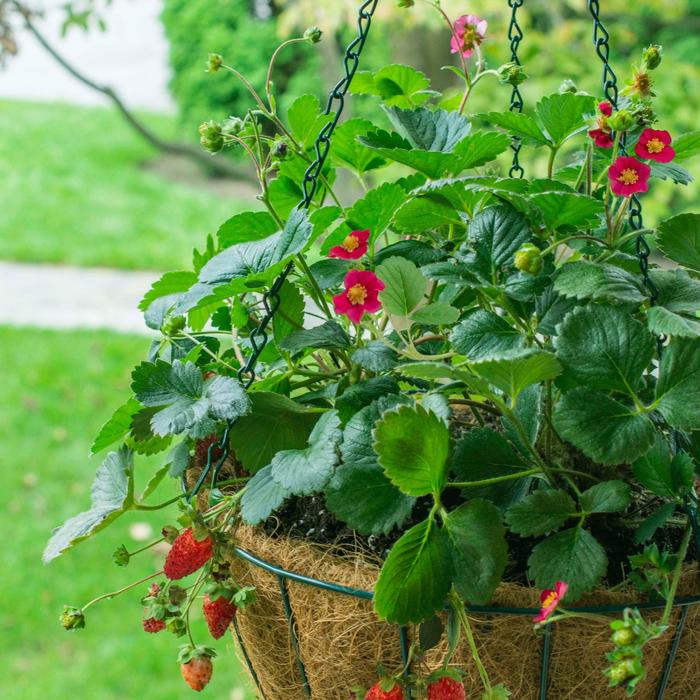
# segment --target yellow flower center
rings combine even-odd
[[[361,284],[357,284],[348,289],[347,293],[347,297],[351,304],[356,305],[362,304],[365,302],[367,295],[367,290],[365,286]]]
[[[665,144],[661,140],[657,138],[653,138],[648,141],[646,145],[646,148],[649,153],[657,154],[664,150]]]
[[[618,177],[618,181],[626,185],[633,185],[637,183],[639,179],[639,176],[636,170],[632,168],[625,168]]]
[[[557,595],[555,591],[552,591],[542,602],[542,608],[546,609],[557,601]]]
[[[343,244],[341,244],[343,248],[349,252],[353,252],[355,250],[359,247],[360,243],[357,237],[351,234],[344,239]]]

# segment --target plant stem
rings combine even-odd
[[[527,470],[518,472],[512,474],[475,481],[459,482],[451,482],[446,484],[446,487],[457,488],[464,488],[484,486],[540,474],[542,470],[537,468]]]
[[[93,605],[103,600],[109,599],[113,598],[146,582],[163,574],[163,569],[153,574],[149,575],[118,590],[94,598],[81,608],[83,612]]]
[[[134,508],[135,510],[144,511],[156,511],[166,507],[176,502],[184,497],[184,494],[180,494],[160,504],[152,505],[137,503]]]
[[[547,173],[548,178],[552,178],[553,174],[555,159],[559,149],[559,147],[550,147],[550,153],[548,162]]]
[[[464,603],[454,589],[450,593],[451,604],[455,612],[458,616],[468,642],[472,657],[476,666],[483,686],[487,696],[490,695],[492,688],[488,674],[480,658],[473,633],[465,608]]]
[[[692,526],[688,521],[678,552],[676,565],[674,571],[669,593],[660,623],[662,625],[668,625],[672,611],[674,602],[681,576],[683,564],[687,553],[692,531]]]
[[[286,47],[293,44],[306,42],[306,40],[302,38],[294,38],[285,41],[276,48],[269,62],[265,85],[266,96],[267,96],[270,113],[275,114],[271,92],[272,73],[275,62],[280,52]]]

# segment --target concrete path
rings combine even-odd
[[[108,328],[117,331],[150,334],[136,305],[155,279],[161,275],[156,272],[133,272],[102,269],[0,262],[0,324],[61,329],[87,328],[91,329]]]

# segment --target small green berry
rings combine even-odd
[[[614,644],[618,646],[628,646],[632,644],[636,640],[636,636],[632,629],[628,628],[622,628],[613,632],[611,639]]]
[[[519,270],[526,273],[536,275],[541,271],[543,265],[543,261],[540,249],[534,244],[529,243],[524,245],[521,249],[516,252],[514,260],[515,267]]]
[[[224,140],[221,123],[210,120],[201,124],[199,128],[200,140],[200,144],[207,150],[212,153],[216,153],[222,150],[224,146]]]
[[[64,629],[68,630],[83,629],[85,626],[85,617],[83,612],[81,609],[70,606],[64,606],[64,607],[59,619]]]
[[[609,119],[609,126],[615,131],[620,132],[624,132],[635,126],[635,118],[627,109],[621,109],[612,115]]]
[[[499,81],[503,84],[509,84],[515,86],[517,86],[524,82],[528,77],[522,66],[514,62],[509,62],[500,66],[497,70]]]
[[[322,32],[320,28],[316,26],[312,26],[307,29],[304,33],[303,38],[311,44],[315,44],[320,42],[322,37]]]
[[[654,70],[659,66],[662,60],[663,52],[662,46],[658,45],[649,45],[643,52],[643,59],[648,70]]]
[[[213,73],[217,72],[223,64],[223,59],[221,55],[216,53],[211,53],[208,55],[207,68],[206,72]]]

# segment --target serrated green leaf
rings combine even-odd
[[[340,419],[336,411],[328,411],[321,416],[309,436],[308,447],[302,450],[284,450],[276,454],[270,463],[272,478],[290,493],[297,495],[309,495],[323,489],[329,480],[338,461],[338,448],[342,435],[340,428]]]
[[[544,192],[532,195],[529,199],[542,213],[545,226],[550,230],[554,230],[564,226],[584,227],[597,225],[604,210],[602,202],[587,195],[565,192]]]
[[[591,96],[565,92],[552,94],[542,98],[535,107],[536,119],[549,136],[553,144],[557,146],[564,142],[569,137],[587,126],[586,115],[593,112],[595,107],[595,99]]]
[[[683,266],[700,273],[700,214],[690,213],[684,213],[667,219],[660,224],[656,241],[659,248],[667,257]]]
[[[464,222],[461,216],[448,201],[424,197],[410,199],[395,213],[394,228],[400,232],[419,232],[431,230],[447,225],[463,226]]]
[[[368,191],[362,198],[356,201],[350,209],[346,211],[346,219],[351,228],[370,229],[371,241],[376,241],[389,227],[396,212],[404,202],[406,195],[402,188],[397,183],[384,183],[378,187]]]
[[[514,401],[522,390],[529,385],[554,378],[560,374],[561,366],[555,355],[546,351],[533,349],[512,350],[507,356],[495,357],[480,360],[471,364],[474,372],[502,391]]]
[[[676,507],[674,503],[666,503],[661,506],[645,519],[639,526],[634,536],[634,541],[639,544],[646,542],[651,539],[659,528],[664,526],[667,521],[674,513]]]
[[[360,80],[353,82],[350,90],[352,94],[367,94],[379,96],[387,105],[408,108],[421,104],[430,98],[433,93],[429,90],[430,82],[423,73],[410,66],[399,64],[386,65],[374,73],[367,71],[359,72]]]
[[[284,449],[304,449],[310,434],[319,417],[319,413],[282,395],[265,391],[259,391],[249,394],[252,406],[250,413],[237,419],[230,433],[230,441],[232,449],[248,473],[254,474],[270,463],[275,454]]]
[[[685,270],[677,269],[673,270],[655,270],[650,272],[650,276],[658,291],[657,304],[671,311],[679,313],[688,313],[695,315],[700,309],[700,281],[690,276]]]
[[[133,505],[133,455],[129,449],[123,447],[117,452],[109,453],[98,469],[91,490],[91,506],[89,510],[72,517],[54,531],[43,553],[43,562],[47,563],[57,557],[68,549],[103,529]]]
[[[500,511],[491,502],[481,499],[473,499],[448,514],[444,523],[449,539],[455,587],[457,591],[469,604],[484,605],[488,603],[501,580],[508,557],[508,549],[505,538],[505,532]]]
[[[448,112],[442,109],[432,110],[426,108],[406,109],[391,107],[386,111],[394,127],[404,135],[414,148],[435,152],[450,153],[459,142],[470,133],[471,127],[467,118],[456,112]]]
[[[169,465],[165,464],[153,474],[147,483],[139,499],[142,503],[155,491],[162,481],[165,476],[169,471]]]
[[[323,126],[333,120],[333,115],[322,114],[319,98],[315,95],[307,94],[296,98],[288,110],[287,118],[294,137],[304,148],[309,148]]]
[[[567,492],[562,489],[550,490],[544,490],[540,489],[530,494],[519,502],[510,507],[506,513],[506,521],[512,532],[524,536],[539,536],[548,534],[558,529],[576,514],[577,510],[576,505]]]
[[[611,513],[625,511],[631,500],[631,493],[629,485],[620,480],[610,480],[596,484],[585,491],[581,494],[580,501],[582,509],[588,513]]]
[[[452,574],[447,536],[433,521],[426,520],[411,528],[394,544],[380,572],[374,595],[374,605],[377,615],[388,622],[401,624],[418,623],[430,617],[443,606],[452,582]]]
[[[241,515],[244,521],[250,525],[256,525],[266,520],[289,496],[290,492],[272,478],[272,467],[268,465],[257,472],[248,483],[241,500]]]
[[[411,319],[414,323],[424,325],[439,325],[452,324],[456,322],[460,314],[458,309],[445,302],[434,302],[423,306],[419,306],[411,315]]]
[[[597,301],[603,300],[613,303],[623,303],[627,302],[641,304],[646,298],[639,279],[621,268],[613,265],[603,264],[597,264],[585,261],[575,261],[564,265],[555,279],[554,288],[558,293],[566,297],[582,300],[589,299]]]
[[[159,409],[155,407],[148,407],[141,409],[135,413],[132,419],[130,435],[127,443],[137,454],[146,455],[152,455],[163,451],[168,448],[172,440],[172,435],[163,436],[154,434],[152,426],[152,420]]]
[[[330,320],[318,326],[293,332],[279,342],[280,348],[292,354],[300,352],[308,348],[319,349],[343,349],[351,347],[351,342],[346,332],[337,322]]]
[[[454,328],[450,336],[450,341],[457,352],[472,360],[484,359],[505,354],[522,347],[524,343],[522,335],[500,316],[483,309],[478,309],[470,314]]]
[[[592,388],[620,391],[629,395],[638,386],[643,372],[651,362],[655,349],[654,338],[644,326],[627,313],[615,307],[597,305],[576,308],[568,315],[558,329],[559,333],[555,340],[557,357],[578,382]]]
[[[668,337],[696,338],[700,337],[700,319],[682,314],[675,313],[661,306],[656,306],[647,310],[647,324],[650,331],[656,335]]]
[[[411,312],[420,304],[424,297],[427,286],[427,280],[413,263],[405,258],[397,257],[391,257],[380,264],[376,269],[376,274],[385,285],[385,289],[379,293],[379,298],[386,311],[393,315],[404,317],[410,316]]]
[[[651,176],[663,180],[669,179],[676,184],[687,185],[693,181],[693,178],[689,171],[676,163],[662,163],[653,161],[649,163],[651,170]]]
[[[553,417],[554,426],[560,436],[577,447],[590,458],[601,464],[612,465],[628,463],[644,454],[653,443],[655,431],[653,425],[647,416],[637,415],[633,409],[613,399],[606,394],[586,387],[577,387],[563,396],[561,400],[556,404]]]
[[[678,499],[683,497],[694,484],[694,469],[692,461],[688,455],[681,453],[672,456],[667,442],[658,434],[654,445],[648,452],[634,462],[632,466],[635,477],[643,486],[662,498]]]
[[[286,279],[280,290],[279,295],[280,302],[273,319],[273,337],[278,347],[281,347],[286,338],[303,328],[305,303],[304,298],[299,288]]]
[[[656,404],[660,412],[672,427],[688,431],[700,428],[700,338],[679,338],[672,339],[662,356],[656,390]]]
[[[227,248],[233,245],[264,239],[275,233],[278,229],[276,222],[268,212],[245,212],[235,215],[223,223],[217,231],[217,237],[221,248]]]
[[[358,136],[363,135],[375,129],[374,124],[369,120],[358,118],[353,118],[342,123],[337,126],[333,135],[331,150],[331,158],[339,165],[351,168],[361,175],[371,170],[382,167],[387,164],[387,160],[366,147],[358,141]]]
[[[366,369],[373,372],[378,372],[387,371],[394,368],[398,363],[398,355],[389,347],[383,342],[378,340],[369,342],[367,345],[354,351],[351,356],[352,362],[357,364]]]
[[[549,141],[535,120],[530,115],[514,112],[491,112],[490,113],[476,115],[494,125],[503,129],[513,136],[519,139],[526,145],[548,145]]]
[[[146,311],[153,302],[160,298],[167,297],[187,291],[196,281],[197,277],[195,273],[190,271],[172,271],[164,274],[160,279],[153,283],[149,290],[140,301],[138,307],[141,311]]]
[[[483,132],[470,134],[461,140],[454,148],[454,153],[457,160],[455,171],[460,171],[478,167],[492,161],[510,147],[511,141],[507,135],[495,132]]]
[[[413,496],[419,496],[440,492],[444,486],[450,438],[449,430],[439,417],[418,405],[414,408],[405,406],[386,412],[373,431],[374,448],[378,462],[383,468],[389,480],[404,493]]]
[[[682,161],[700,154],[700,129],[682,134],[674,139],[673,144],[675,151],[675,161]]]
[[[140,409],[140,403],[131,397],[128,401],[117,409],[106,423],[102,426],[95,439],[91,448],[91,453],[96,454],[117,441],[123,439],[129,432],[134,414]]]
[[[529,559],[529,574],[539,589],[553,588],[557,581],[565,581],[569,586],[566,598],[567,602],[574,602],[583,594],[590,591],[600,582],[606,571],[607,565],[607,557],[604,549],[596,539],[587,531],[580,528],[571,528],[551,536],[535,546]]]
[[[186,441],[182,441],[175,446],[170,452],[167,459],[169,467],[169,475],[173,478],[179,478],[185,473],[190,461],[190,452],[189,447]]]
[[[313,276],[320,288],[324,291],[333,287],[340,287],[347,273],[351,267],[351,261],[340,259],[322,259],[311,265],[310,269]]]

